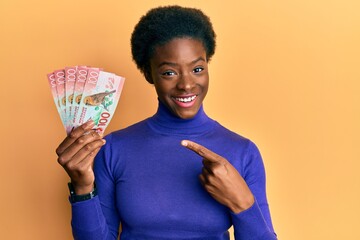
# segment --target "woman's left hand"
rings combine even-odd
[[[234,213],[239,213],[251,207],[254,202],[254,197],[245,181],[228,160],[206,148],[194,142],[188,140],[184,140],[180,143],[185,147],[203,157],[203,165],[202,172],[199,176],[201,183],[209,194],[220,203],[226,206]]]

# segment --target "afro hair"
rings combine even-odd
[[[143,16],[135,27],[131,37],[131,44],[132,56],[138,68],[144,75],[146,79],[149,83],[152,83],[150,76],[150,60],[155,52],[155,48],[165,44],[176,38],[192,38],[201,41],[205,49],[208,62],[215,52],[216,41],[216,36],[209,18],[199,9],[176,6],[166,6],[152,9]]]

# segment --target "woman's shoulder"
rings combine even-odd
[[[213,137],[220,139],[225,144],[232,147],[246,151],[249,154],[259,154],[259,150],[257,145],[253,140],[242,134],[234,131],[222,125],[218,122],[216,122],[216,125]]]
[[[148,119],[144,119],[144,120],[138,122],[126,127],[112,132],[108,134],[105,138],[108,141],[114,142],[115,141],[119,141],[123,139],[127,139],[136,137],[140,137],[145,134],[148,130],[148,128],[147,123]]]
[[[253,143],[250,139],[240,133],[234,131],[226,127],[219,123],[220,122],[215,121],[216,124],[214,130],[214,134],[216,134],[220,135],[224,138],[231,140],[229,141],[234,141],[243,144],[248,144]]]

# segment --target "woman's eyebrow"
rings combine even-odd
[[[176,66],[178,65],[177,63],[164,61],[165,62],[163,62],[158,65],[158,69],[159,68],[164,65]],[[200,57],[190,62],[188,65],[191,65],[196,63],[200,61],[205,61],[205,60],[201,55]]]
[[[158,66],[159,69],[160,67],[166,65],[175,66],[179,65],[177,63],[169,62],[163,61],[165,62],[160,63]]]
[[[190,64],[194,64],[200,61],[205,61],[203,62],[207,61],[201,56],[200,57],[191,62]]]

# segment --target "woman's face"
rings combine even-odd
[[[177,116],[183,119],[188,119],[194,117],[198,111],[207,93],[209,81],[208,68],[208,64],[206,58],[206,52],[201,41],[189,38],[175,38],[168,43],[156,48],[154,55],[150,61],[151,71],[151,75],[159,100],[164,104]]]

